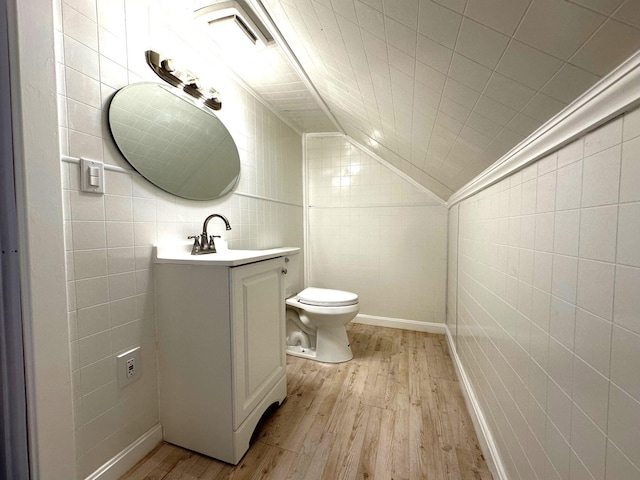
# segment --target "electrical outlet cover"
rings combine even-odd
[[[117,355],[117,376],[120,389],[139,379],[142,374],[142,366],[140,352],[141,350],[140,345],[134,348]]]

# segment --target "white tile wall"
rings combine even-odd
[[[176,55],[194,62],[189,66],[208,78],[224,93],[222,117],[239,147],[242,166],[241,180],[236,192],[266,197],[262,200],[235,194],[216,201],[194,202],[174,197],[154,187],[135,173],[105,172],[105,196],[79,192],[79,166],[66,163],[61,164],[67,256],[68,300],[78,475],[83,479],[127,446],[158,421],[155,331],[151,245],[158,240],[181,239],[198,232],[207,213],[225,213],[234,230],[225,233],[220,225],[212,224],[213,233],[227,235],[231,248],[265,248],[285,245],[302,246],[302,139],[258,101],[201,59],[213,57],[202,50],[196,37],[184,38],[190,29],[181,27],[179,16],[168,21],[168,14],[142,0],[98,0],[71,0],[54,2],[62,21],[58,33],[58,85],[62,154],[92,158],[109,164],[129,168],[113,144],[106,123],[106,107],[114,89],[142,79],[159,81],[144,64],[144,50],[170,44]],[[144,370],[141,380],[121,390],[117,385],[115,355],[135,345],[141,345]]]
[[[445,321],[445,300],[447,257],[447,211],[428,194],[412,185],[387,167],[348,141],[344,136],[308,136],[306,142],[309,208],[309,221],[308,232],[310,255],[309,272],[311,286],[342,289],[356,292],[360,299],[360,313],[375,316],[441,323]]]
[[[457,264],[457,282],[449,285],[449,299],[457,297],[457,316],[449,322],[454,334],[457,328],[458,354],[474,385],[510,479],[640,479],[640,377],[637,370],[640,363],[640,210],[640,186],[638,146],[640,110],[635,110],[601,127],[526,169],[528,174],[537,173],[535,190],[517,173],[450,209],[450,222],[459,217],[457,262],[450,261],[450,271]],[[533,224],[533,242],[509,233],[525,224]]]

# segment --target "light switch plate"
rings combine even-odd
[[[86,192],[100,194],[104,194],[104,166],[102,162],[81,158],[80,163],[81,191]]]

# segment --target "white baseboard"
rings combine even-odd
[[[433,333],[438,334],[445,334],[446,328],[444,323],[425,322],[412,320],[368,315],[363,314],[359,314],[351,321],[357,323],[384,327]]]
[[[132,467],[156,447],[163,439],[161,424],[157,424],[123,450],[85,479],[86,480],[116,480],[126,473]]]
[[[496,480],[508,480],[507,475],[492,434],[479,403],[472,385],[461,362],[454,344],[453,338],[449,329],[445,327],[450,352],[462,390],[465,398],[465,402],[476,432],[481,449],[484,455],[489,469]]]

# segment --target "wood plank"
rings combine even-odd
[[[409,406],[409,443],[410,447],[409,478],[413,479],[428,478],[432,475],[433,470],[429,464],[429,453],[430,439],[428,439],[430,424],[425,425],[423,420],[422,407],[420,401],[416,402],[411,402]],[[441,478],[435,476],[432,478]]]
[[[190,457],[195,454],[187,450],[175,447],[167,443],[163,443],[129,471],[125,476],[129,480],[161,480],[182,460]]]
[[[402,352],[398,351],[394,351],[391,356],[390,360],[387,380],[384,395],[384,403],[383,408],[393,410],[395,410],[397,403],[397,398],[400,381],[400,365]]]
[[[376,454],[376,458],[374,474],[374,478],[379,479],[386,479],[393,478],[393,459],[395,424],[395,418],[396,414],[395,410],[387,410],[385,409],[381,411],[382,417],[380,425],[380,432],[378,440],[378,446]]]
[[[375,476],[378,453],[380,448],[381,438],[382,416],[383,409],[374,407],[370,407],[369,412],[369,416],[363,442],[364,447],[361,454],[357,473],[357,478],[373,479]]]
[[[267,446],[266,453],[255,471],[251,476],[251,480],[283,479],[287,478],[296,458],[296,454],[292,452],[279,448],[271,446]]]
[[[288,399],[268,417],[260,427],[256,435],[257,440],[270,445],[287,449],[295,452],[299,451],[299,443],[294,443],[295,439],[299,437],[296,432],[301,428],[301,424],[307,416],[309,409],[319,401],[318,393],[323,391],[322,386],[329,371],[322,368],[317,368],[307,371],[300,369],[296,382],[288,382]],[[305,362],[319,364],[317,362]]]
[[[491,480],[492,478],[485,460],[481,453],[460,448],[456,448],[456,456],[459,466],[460,480]]]
[[[367,389],[367,393],[365,401],[368,405],[384,408],[386,403],[387,389],[387,384],[389,380],[389,375],[391,367],[391,353],[393,344],[390,340],[383,343],[380,353],[382,355],[378,365],[378,370],[375,378],[375,382],[371,388],[372,389]]]
[[[278,418],[278,421],[286,424],[288,428],[277,427],[274,434],[265,436],[264,442],[281,448],[300,453],[305,439],[308,435],[310,429],[316,427],[318,413],[324,402],[325,397],[329,394],[330,390],[323,386],[327,383],[331,383],[328,375],[329,371],[321,371],[315,381],[308,386],[314,389],[311,403],[307,405],[305,409],[301,411],[302,415],[295,414],[289,415],[284,414]],[[322,416],[321,428],[324,429],[327,419]],[[267,423],[264,430],[269,430],[273,427]]]
[[[392,465],[391,470],[394,478],[403,479],[408,479],[410,473],[409,468],[409,464],[411,460],[411,453],[409,441],[410,439],[410,423],[409,408],[410,404],[408,388],[399,388],[394,419]],[[404,387],[407,384],[400,384]]]
[[[351,362],[341,388],[336,398],[330,415],[327,422],[326,430],[334,433],[342,429],[345,426],[342,424],[345,410],[347,406],[354,404],[358,405],[361,401],[367,374],[367,367],[357,362]]]
[[[368,421],[370,407],[362,404],[354,399],[351,399],[347,404],[342,417],[341,427],[336,433],[335,440],[326,462],[321,478],[325,480],[337,480],[342,479],[349,480],[355,478],[358,468]]]
[[[194,479],[203,480],[212,480],[219,476],[224,471],[232,468],[223,462],[215,461],[205,456],[197,455],[191,455],[190,457],[180,460],[173,468],[162,480],[190,480]]]
[[[287,480],[318,480],[322,478],[322,475],[334,441],[335,435],[320,429],[312,427],[309,434],[289,476]]]

